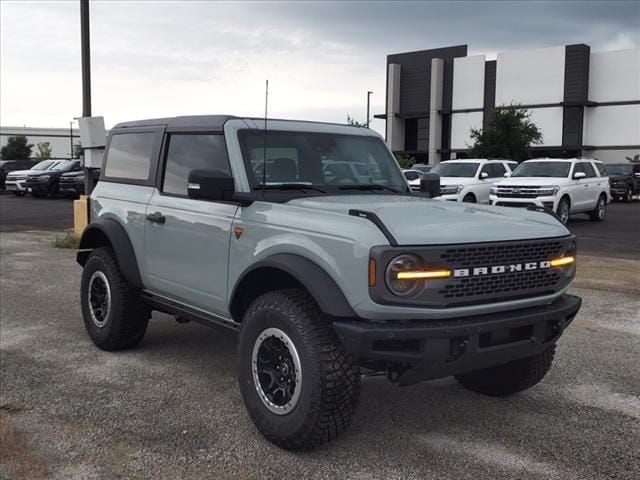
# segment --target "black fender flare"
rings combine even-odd
[[[239,277],[233,289],[229,305],[233,305],[238,295],[238,289],[252,272],[265,267],[275,268],[289,274],[305,287],[318,304],[321,310],[326,314],[337,317],[357,317],[342,291],[330,275],[321,267],[314,262],[305,257],[295,254],[280,253],[272,255],[251,265]]]
[[[128,235],[124,227],[114,219],[100,219],[88,225],[83,232],[81,238],[77,255],[77,262],[82,266],[84,266],[91,250],[98,247],[106,246],[104,239],[106,238],[114,251],[121,271],[129,283],[140,289],[144,288],[141,277],[135,253]]]

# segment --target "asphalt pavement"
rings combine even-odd
[[[60,230],[73,228],[73,201],[69,199],[36,198],[29,195],[22,197],[17,197],[11,193],[5,192],[0,195],[0,232],[11,232],[33,230]]]
[[[559,343],[555,363],[548,376],[536,387],[507,399],[489,398],[464,390],[451,378],[401,388],[381,378],[364,377],[361,403],[351,428],[335,442],[309,453],[292,453],[278,449],[260,437],[245,410],[235,381],[236,337],[232,332],[192,324],[180,325],[168,316],[155,313],[144,341],[135,350],[113,353],[97,350],[84,331],[78,299],[80,267],[74,263],[74,251],[51,248],[52,233],[1,233],[0,244],[0,478],[109,479],[347,479],[494,479],[630,479],[640,479],[640,286],[637,281],[640,261],[583,256],[573,293],[584,297],[583,309]]]

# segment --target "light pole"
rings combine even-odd
[[[83,108],[82,117],[91,117],[91,76],[90,53],[90,30],[89,7],[89,0],[80,0],[81,28],[81,56],[82,78],[82,90]],[[94,185],[91,170],[83,163],[83,168],[85,176],[84,181],[84,187],[85,195],[89,195],[93,189]]]
[[[74,151],[73,142],[73,121],[70,121],[70,131],[69,129],[70,135],[70,160],[73,160]]]
[[[369,128],[370,120],[370,97],[373,93],[372,91],[368,91],[367,94],[367,104],[366,123],[366,127]]]

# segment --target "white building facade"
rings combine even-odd
[[[76,129],[52,128],[12,127],[6,127],[2,126],[0,129],[0,148],[7,144],[9,137],[17,135],[23,135],[27,137],[28,143],[33,144],[31,158],[36,158],[38,151],[37,144],[48,142],[52,150],[51,157],[55,159],[72,159],[73,145],[80,143],[79,131]]]
[[[528,110],[543,136],[542,144],[532,147],[533,156],[573,157],[580,156],[598,158],[606,162],[619,162],[640,152],[640,49],[592,52],[588,45],[579,44],[556,47],[513,51],[498,53],[496,60],[487,60],[485,55],[467,56],[467,45],[389,55],[387,59],[387,112],[377,118],[386,118],[386,139],[392,151],[414,156],[417,161],[433,164],[445,159],[466,157],[471,142],[470,129],[483,127],[494,109],[518,105]]]

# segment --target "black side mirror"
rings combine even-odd
[[[189,198],[219,201],[231,201],[234,193],[234,181],[232,176],[226,173],[217,170],[201,169],[196,169],[189,172],[187,188]]]
[[[438,174],[432,173],[426,173],[421,177],[420,184],[420,193],[429,198],[433,198],[440,195],[440,178]]]

